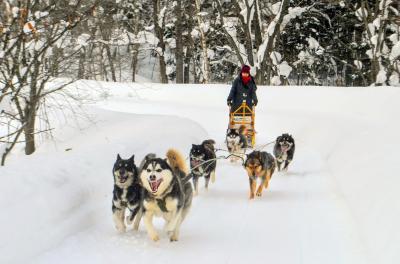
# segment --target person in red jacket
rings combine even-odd
[[[246,103],[251,109],[258,104],[258,100],[256,94],[257,87],[253,78],[250,73],[250,66],[246,65],[243,65],[240,73],[238,77],[234,81],[229,95],[227,99],[227,103],[230,107],[232,112],[238,109],[241,105],[244,100]]]

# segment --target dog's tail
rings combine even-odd
[[[174,149],[169,149],[166,154],[167,159],[169,164],[174,171],[178,170],[179,171],[184,172],[185,176],[186,175],[188,174],[188,170],[186,165],[185,160],[183,156],[178,150]]]
[[[242,125],[239,127],[239,134],[243,134],[243,135],[247,134],[247,130],[246,126]]]
[[[211,150],[214,151],[214,144],[216,144],[216,142],[212,139],[207,139],[209,140],[205,140],[202,142],[202,146],[203,145],[207,147]]]

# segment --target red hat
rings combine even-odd
[[[250,75],[250,66],[246,65],[243,65],[241,71],[241,73],[249,73]]]

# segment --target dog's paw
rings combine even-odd
[[[261,197],[262,196],[262,192],[258,192],[257,191],[256,196]]]
[[[124,226],[116,226],[117,231],[120,233],[125,233],[126,231],[126,227]]]
[[[159,241],[160,239],[158,235],[159,234],[152,234],[154,235],[150,235],[150,238],[155,242]]]
[[[133,229],[134,231],[138,231],[139,230],[140,220],[136,221],[133,223]]]
[[[167,233],[169,234],[168,235],[170,239],[170,242],[173,242],[178,241],[178,236],[175,231],[171,231]]]
[[[131,216],[126,216],[126,222],[129,226],[130,225],[133,223],[133,220],[131,220]]]
[[[174,242],[178,241],[178,237],[177,237],[174,235],[173,234],[170,238],[170,242]]]
[[[249,199],[251,199],[249,200],[254,199],[254,194],[252,194],[254,193],[250,194]]]

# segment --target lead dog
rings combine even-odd
[[[140,208],[142,188],[139,183],[138,170],[134,162],[134,156],[126,160],[121,158],[119,154],[118,154],[112,170],[114,180],[114,184],[112,204],[113,219],[117,230],[120,232],[125,232],[126,228],[125,219],[125,215],[128,208],[131,214],[128,218],[128,223],[131,223],[135,218],[134,229],[138,230],[141,214],[137,214]]]
[[[146,156],[140,174],[140,181],[145,190],[143,200],[143,214],[145,227],[150,238],[154,241],[159,241],[159,236],[153,225],[153,216],[163,217],[166,222],[165,228],[168,234],[170,241],[177,241],[179,237],[180,226],[188,213],[190,209],[193,195],[192,184],[189,182],[190,176],[187,176],[187,170],[183,156],[177,150],[171,149],[166,153],[167,159],[158,158],[153,156]]]

